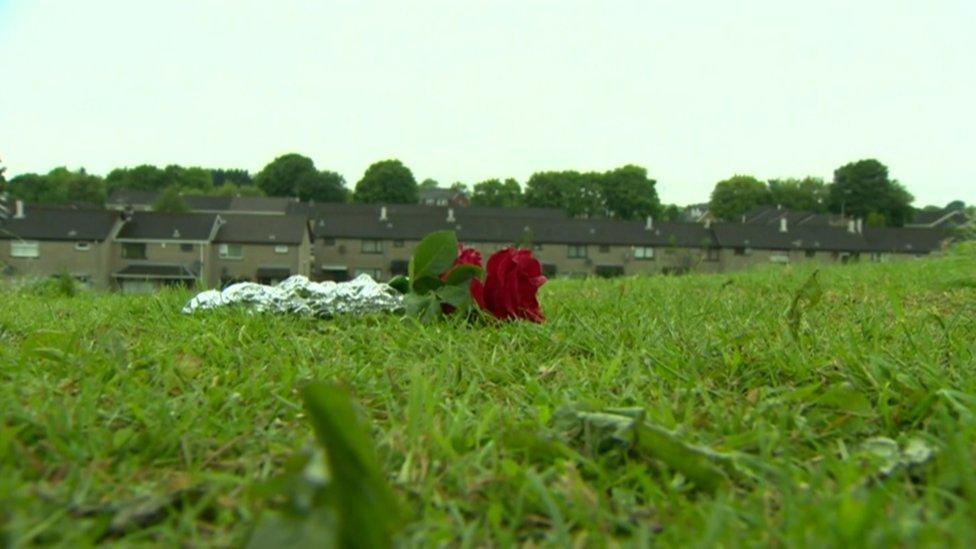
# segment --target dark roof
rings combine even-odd
[[[27,206],[24,218],[18,219],[11,218],[5,221],[0,221],[0,239],[10,239],[15,238],[37,240],[96,241],[103,241],[109,236],[119,216],[118,212],[106,210],[67,209]]]
[[[233,197],[225,196],[182,195],[182,197],[189,210],[198,212],[202,211],[211,212],[222,212],[230,209]]]
[[[459,193],[451,188],[431,187],[425,187],[418,190],[419,199],[422,201],[429,199],[444,199],[449,200]]]
[[[780,232],[778,228],[763,224],[737,223],[713,224],[712,229],[719,246],[725,248],[744,248],[786,250],[798,249],[805,250],[859,251],[866,250],[866,244],[862,236],[839,227],[808,226],[788,227],[787,232]]]
[[[522,218],[568,218],[564,210],[553,208],[511,208],[476,206],[463,207],[427,206],[416,204],[385,204],[337,203],[293,203],[289,209],[289,213],[306,213],[311,219],[316,220],[334,215],[361,215],[365,214],[379,216],[380,209],[385,206],[389,216],[412,215],[430,217],[436,219],[446,219],[448,210],[453,209],[457,215],[488,217],[495,219]]]
[[[864,228],[864,237],[869,251],[888,253],[928,253],[938,250],[950,236],[942,230],[926,228],[909,228]]]
[[[255,212],[284,214],[289,212],[289,209],[292,204],[298,203],[298,199],[282,197],[242,197],[233,197],[230,206],[230,210],[234,212]]]
[[[444,215],[419,214],[413,210],[388,208],[386,221],[380,221],[380,207],[375,206],[368,209],[356,208],[324,215],[314,222],[313,231],[316,237],[343,238],[420,239],[433,231],[453,229],[462,241],[513,242],[529,241],[543,243],[643,245],[697,247],[713,243],[708,231],[703,225],[691,223],[656,223],[651,230],[647,230],[643,221],[623,221],[603,219],[577,219],[536,215],[518,216],[519,209],[492,208],[494,215],[488,215],[477,208],[459,208],[454,210],[454,222],[448,223],[445,208],[423,208],[440,212]]]
[[[759,206],[751,210],[744,215],[744,223],[757,224],[778,225],[781,219],[786,219],[789,227],[800,226],[836,226],[844,224],[840,219],[836,220],[829,215],[806,211],[797,211],[768,206]]]
[[[922,225],[929,226],[935,224],[965,223],[967,219],[965,212],[958,210],[941,209],[943,210],[927,211],[925,210],[917,211],[909,225]]]
[[[283,279],[289,277],[292,273],[290,269],[286,267],[259,267],[256,271],[256,276],[259,278],[268,278]]]
[[[182,265],[140,264],[129,265],[112,274],[115,278],[155,279],[195,279],[196,275],[189,267]]]
[[[157,191],[144,190],[124,188],[116,188],[110,194],[107,200],[107,204],[119,206],[129,205],[150,206],[154,204],[159,194]]]
[[[226,221],[220,228],[214,241],[222,243],[292,244],[301,244],[308,229],[307,217],[303,215],[288,215],[260,216],[244,214],[221,214],[220,218]]]
[[[210,241],[217,218],[217,214],[187,213],[134,212],[131,218],[123,226],[118,235],[119,240],[163,240],[186,241]]]

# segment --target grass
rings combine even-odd
[[[976,253],[969,251],[921,261],[824,268],[810,284],[810,268],[773,268],[738,274],[550,282],[540,293],[548,323],[474,327],[451,321],[424,327],[389,316],[324,321],[219,311],[188,317],[178,313],[189,293],[174,291],[143,297],[82,293],[70,298],[9,291],[0,294],[0,522],[7,543],[85,545],[102,538],[117,509],[179,493],[162,511],[110,538],[125,544],[241,545],[270,499],[257,489],[314,440],[299,394],[309,380],[339,381],[350,388],[371,428],[381,466],[410,515],[400,539],[410,545],[612,544],[715,545],[976,545]],[[647,455],[619,450],[597,452],[567,437],[556,419],[564,407],[644,407],[649,422],[675,432],[684,441],[718,451],[743,453],[762,465],[757,475],[708,492]],[[936,451],[931,461],[884,476],[860,449],[869,438],[882,436],[902,442],[918,438]]]

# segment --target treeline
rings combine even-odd
[[[430,178],[418,184],[411,170],[397,159],[383,160],[370,165],[351,190],[341,174],[319,169],[309,157],[292,153],[275,158],[253,177],[243,169],[211,169],[173,165],[162,168],[149,165],[111,170],[104,178],[79,170],[57,168],[45,174],[24,174],[10,179],[8,187],[12,196],[36,203],[86,202],[101,205],[115,188],[127,188],[161,192],[156,208],[165,211],[184,211],[183,195],[262,196],[282,196],[317,202],[418,203],[420,189],[441,186]],[[707,207],[719,219],[735,222],[757,206],[780,206],[787,209],[839,214],[862,218],[871,226],[899,226],[912,219],[914,197],[896,180],[889,178],[888,168],[877,160],[867,159],[847,164],[835,170],[831,183],[815,177],[761,180],[749,175],[737,175],[716,184]],[[470,185],[458,181],[448,187],[468,196],[473,206],[559,208],[576,217],[606,217],[630,220],[650,216],[663,220],[680,220],[683,209],[673,204],[664,206],[659,199],[655,182],[642,166],[628,165],[604,172],[550,171],[534,173],[523,186],[514,179],[490,179]],[[964,203],[952,203],[963,209]]]
[[[809,177],[798,179],[775,179],[764,182],[754,177],[746,175],[737,175],[717,183],[711,195],[709,211],[720,219],[733,222],[738,221],[749,211],[759,206],[780,206],[786,209],[836,214],[864,219],[869,226],[901,226],[912,219],[916,210],[912,205],[914,198],[900,182],[890,178],[887,166],[873,158],[849,163],[835,170],[832,182],[828,183],[821,178]]]

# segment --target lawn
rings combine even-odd
[[[551,281],[539,294],[548,322],[476,326],[453,321],[425,326],[391,316],[321,320],[216,311],[186,317],[178,312],[190,294],[178,290],[144,298],[83,293],[69,298],[7,289],[0,298],[0,543],[86,545],[99,540],[128,544],[242,545],[267,511],[282,504],[269,482],[315,445],[301,390],[311,380],[336,381],[349,388],[366,424],[382,470],[407,513],[398,540],[407,545],[679,545],[976,545],[976,252],[956,252],[927,260],[828,267],[778,267],[725,275]],[[707,486],[651,448],[597,445],[566,426],[576,410],[643,408],[643,422],[677,443],[736,458],[717,485]],[[899,456],[908,448],[925,450],[906,462]]]

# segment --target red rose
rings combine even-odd
[[[441,275],[440,279],[444,282],[456,266],[463,265],[471,265],[482,266],[482,260],[480,252],[472,248],[465,248],[460,242],[458,245],[458,255],[451,269]],[[484,283],[477,277],[470,279],[469,290],[473,300],[477,303],[480,308],[484,309],[485,306],[483,294],[484,290]],[[446,304],[441,307],[445,313],[449,314],[454,311],[454,308]]]
[[[493,254],[488,260],[486,280],[484,284],[482,300],[477,300],[480,306],[499,319],[524,319],[541,323],[544,319],[536,297],[537,290],[548,280],[542,274],[541,264],[532,254],[530,250],[519,250],[509,247]]]

